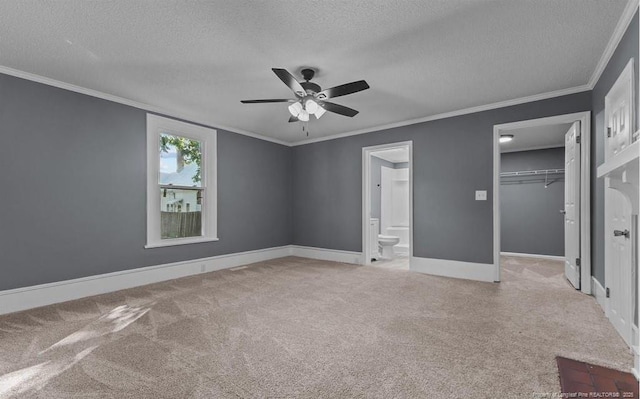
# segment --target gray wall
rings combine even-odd
[[[219,242],[150,249],[144,249],[146,232],[146,112],[139,109],[0,74],[0,135],[4,144],[0,147],[0,184],[3,193],[0,210],[0,290],[8,289],[172,262],[290,244],[292,240],[292,218],[291,151],[288,147],[224,131],[218,129],[218,222]]]
[[[592,131],[593,274],[604,284],[603,217],[603,184],[595,178],[596,168],[603,160],[603,98],[630,57],[638,58],[638,18],[637,14],[593,91],[561,97],[290,148],[218,129],[219,159],[219,242],[145,250],[146,210],[146,178],[145,111],[0,74],[0,171],[0,182],[4,194],[0,209],[0,290],[203,257],[290,244],[361,252],[361,147],[410,140],[414,142],[414,252],[415,256],[485,263],[492,263],[492,125],[593,109]],[[473,201],[476,188],[488,190],[488,201]]]
[[[636,101],[636,111],[638,104],[638,70],[639,54],[638,32],[639,26],[637,12],[592,92],[592,107],[591,188],[591,202],[592,210],[591,214],[592,258],[592,274],[605,288],[604,245],[605,241],[604,234],[604,180],[597,178],[597,167],[604,162],[604,139],[605,135],[604,120],[604,98],[628,62],[630,58],[634,58],[635,73],[634,78]]]
[[[380,219],[381,215],[381,167],[383,166],[388,167],[393,169],[395,164],[377,157],[375,156],[371,156],[371,191],[370,189],[371,197],[371,217]]]
[[[492,207],[493,159],[492,144],[493,125],[549,116],[591,110],[591,91],[497,109],[299,146],[293,147],[294,233],[294,244],[348,251],[361,251],[362,207],[361,181],[362,177],[361,156],[362,147],[413,140],[414,214],[414,255],[420,257],[487,263],[493,263],[493,214]],[[488,190],[488,201],[474,201],[474,190]]]
[[[537,179],[526,178],[518,180],[507,178],[502,181],[500,188],[501,244],[501,251],[529,254],[564,256],[564,216],[560,212],[564,207],[564,180],[559,180],[545,187],[545,183]],[[501,155],[501,172],[510,172],[527,170],[550,169],[559,169],[564,168],[564,148],[554,148],[541,150],[505,153]]]

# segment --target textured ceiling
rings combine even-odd
[[[463,109],[587,84],[623,12],[627,0],[450,0],[238,1],[89,1],[5,0],[0,3],[0,65],[144,103],[199,122],[255,133],[288,142],[361,130]],[[319,69],[314,81],[325,88],[365,78],[372,88],[334,101],[361,111],[354,119],[328,113],[319,120],[309,122],[310,137],[303,135],[300,123],[288,123],[286,104],[242,105],[239,100],[289,97],[292,93],[270,70],[277,66],[297,74],[304,65]]]

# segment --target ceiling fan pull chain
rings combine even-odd
[[[308,126],[308,122],[303,122],[302,127],[303,134],[304,133],[306,133],[307,138],[309,135]]]

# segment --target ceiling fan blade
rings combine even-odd
[[[370,87],[364,79],[359,81],[353,82],[341,85],[331,88],[322,91],[317,94],[317,99],[324,99],[333,98],[350,94],[365,90]]]
[[[300,83],[296,80],[294,76],[284,69],[278,68],[272,68],[272,70],[298,97],[303,97],[307,94],[305,90]]]
[[[352,109],[348,107],[333,103],[324,101],[326,102],[322,102],[321,106],[327,111],[350,117],[356,116],[359,112],[359,111]]]
[[[290,102],[294,102],[297,100],[289,99],[262,99],[258,100],[241,100],[241,103],[247,104],[258,103],[273,103]]]
[[[294,122],[296,122],[300,120],[296,117],[292,116],[291,115],[288,121],[289,123]]]

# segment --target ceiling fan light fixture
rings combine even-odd
[[[309,113],[305,110],[301,110],[301,111],[297,116],[297,118],[301,121],[305,122],[309,121]]]
[[[506,143],[512,141],[514,137],[514,135],[508,134],[503,134],[505,135],[500,135],[499,142],[502,143]]]
[[[325,109],[320,106],[319,105],[315,113],[314,114],[317,120],[318,119],[327,111]]]
[[[288,106],[289,112],[290,112],[292,116],[297,117],[303,109],[302,104],[299,102],[295,102]]]
[[[310,114],[315,114],[317,111],[319,107],[318,103],[311,98],[310,98],[305,101],[305,110]]]

